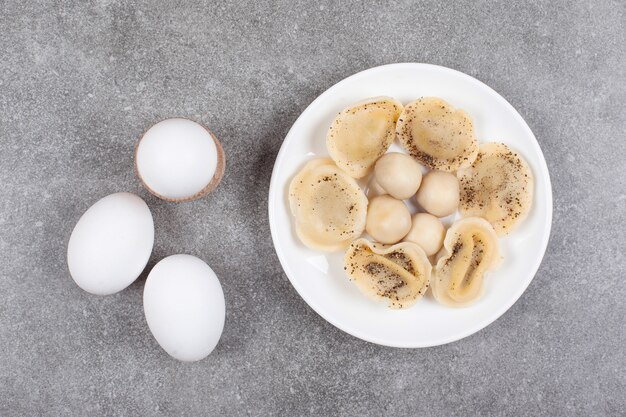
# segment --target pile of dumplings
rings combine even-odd
[[[441,99],[433,97],[421,98],[405,105],[390,97],[375,97],[355,104],[340,112],[329,127],[326,143],[330,158],[312,159],[292,179],[289,189],[289,201],[299,239],[310,248],[321,251],[345,250],[344,269],[348,278],[366,295],[374,300],[386,302],[391,309],[412,307],[431,287],[434,298],[444,305],[458,307],[470,305],[482,296],[486,273],[497,268],[502,258],[498,238],[511,232],[529,212],[533,197],[533,177],[527,161],[501,143],[478,143],[470,116]],[[440,218],[458,213],[458,217],[447,230]],[[412,215],[404,201],[412,199],[421,211]],[[397,140],[407,153],[388,152],[389,147]]]

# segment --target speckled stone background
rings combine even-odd
[[[302,415],[405,416],[497,415],[606,416],[626,415],[626,136],[626,5],[623,1],[465,2],[307,2],[246,0],[241,2],[72,0],[46,1],[0,0],[0,416]],[[550,168],[554,194],[554,222],[549,247],[535,280],[517,303],[491,326],[464,340],[441,347],[418,350],[384,348],[355,339],[325,322],[300,299],[285,277],[271,244],[266,206],[271,169],[282,140],[295,119],[316,96],[344,77],[379,64],[414,61],[438,64],[464,71],[495,88],[519,110],[538,138]],[[168,254],[191,253],[207,261],[221,277],[227,304],[227,324],[218,348],[207,359],[191,364],[178,363],[164,353],[149,333],[141,307],[145,274],[127,290],[109,297],[92,296],[79,289],[68,276],[65,255],[69,234],[81,214],[99,198],[116,191],[133,191],[147,200],[156,221],[156,243],[149,267]],[[230,164],[218,192],[190,204],[169,204],[150,196],[140,185],[132,169],[134,141],[153,122],[177,114],[205,123],[221,138]]]

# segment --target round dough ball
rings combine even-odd
[[[428,212],[439,217],[445,217],[455,212],[459,204],[460,197],[459,184],[458,180],[455,175],[447,172],[437,171],[432,171],[424,176],[421,187],[417,193],[416,198],[417,203]]]
[[[402,200],[412,197],[417,191],[420,186],[422,179],[422,174],[420,165],[409,155],[394,152],[385,154],[376,162],[375,169],[375,178],[377,182],[388,194],[397,199]]]
[[[380,185],[376,180],[377,179],[373,176],[370,181],[370,182],[368,186],[367,195],[370,199],[375,197],[378,196],[387,194],[387,193]]]
[[[403,202],[388,195],[383,195],[374,198],[370,201],[368,209],[366,225],[366,232],[372,236],[377,241],[384,244],[393,244],[399,242],[409,231],[411,227],[411,216],[406,206]]]
[[[445,235],[445,229],[441,221],[436,217],[427,213],[418,213],[413,216],[412,222],[412,226],[409,232],[402,241],[413,242],[420,246],[428,256],[434,255],[441,249]]]

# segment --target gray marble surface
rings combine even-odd
[[[0,416],[301,415],[492,415],[609,416],[626,415],[626,157],[626,2],[616,1],[485,2],[341,2],[243,1],[239,3],[98,0],[28,1],[0,0],[0,387]],[[554,223],[548,251],[534,281],[518,302],[499,320],[473,336],[445,346],[419,350],[388,349],[355,339],[325,322],[303,302],[284,276],[270,240],[266,202],[271,169],[280,144],[294,120],[317,95],[343,78],[363,69],[391,62],[427,62],[459,69],[491,85],[519,110],[539,140],[551,172],[554,195]],[[78,217],[98,199],[117,190],[135,192],[148,201],[156,223],[156,243],[149,267],[169,253],[190,253],[207,260],[221,278],[227,302],[227,323],[220,343],[212,355],[196,364],[182,364],[166,356],[149,333],[141,305],[145,274],[127,290],[104,298],[81,292],[68,275],[65,258],[67,239]],[[221,139],[230,163],[218,192],[191,204],[170,204],[151,197],[140,185],[132,169],[134,143],[142,131],[158,120],[176,114],[206,123]]]

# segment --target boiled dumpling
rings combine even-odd
[[[400,241],[409,231],[411,227],[411,215],[405,203],[386,194],[372,198],[369,204],[366,222],[366,232],[378,242],[385,244],[394,244]]]
[[[506,235],[525,217],[531,208],[533,196],[533,175],[526,161],[518,154],[511,151],[505,144],[491,143],[480,145],[479,154],[472,166],[457,173],[460,184],[460,203],[459,210],[463,216],[478,216],[487,219],[492,225],[499,236]]]
[[[289,199],[291,211],[295,217],[297,235],[304,244],[310,248],[327,251],[343,249],[362,234],[365,228],[368,201],[365,195],[355,180],[337,167],[331,159],[316,159],[307,163],[291,182],[289,189]]]
[[[328,131],[326,140],[328,152],[337,165],[351,176],[355,178],[360,178],[368,174],[375,163],[387,150],[394,140],[396,123],[403,108],[401,103],[391,97],[376,97],[360,102],[345,109],[337,115]]]
[[[444,244],[435,268],[435,274],[432,281],[432,290],[434,296],[440,303],[455,307],[465,306],[477,300],[483,293],[485,273],[496,268],[500,260],[500,254],[497,236],[492,226],[486,220],[476,217],[468,217],[456,221],[447,232],[444,240]]]
[[[409,232],[402,240],[416,243],[423,249],[427,256],[435,255],[442,247],[445,236],[445,228],[440,219],[435,216],[428,213],[416,213],[412,218],[412,224]]]
[[[472,120],[463,110],[455,109],[442,99],[431,97],[427,98],[421,98],[406,105],[398,120],[397,127],[397,135],[400,142],[409,154],[428,167],[437,170],[451,172],[470,166],[476,157],[478,150],[478,143],[474,133]]]
[[[406,200],[413,196],[419,188],[422,181],[422,177],[421,166],[411,156],[393,151],[382,156],[376,163],[374,169],[374,182],[387,193],[393,197],[400,200]]]
[[[367,187],[367,194],[368,198],[372,199],[372,198],[383,195],[386,195],[387,193],[383,187],[377,182],[375,176],[372,176],[372,177]]]
[[[429,286],[432,267],[424,251],[416,244],[409,242],[404,242],[391,246],[374,243],[364,239],[358,239],[351,244],[344,258],[346,272],[350,280],[354,282],[363,293],[374,300],[386,300],[390,308],[398,309],[412,306],[425,293]]]
[[[444,217],[453,213],[457,210],[459,203],[459,182],[456,176],[452,173],[433,170],[426,174],[418,191],[415,197],[418,204],[426,211],[438,217]]]

